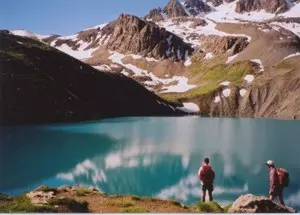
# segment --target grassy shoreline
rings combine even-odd
[[[226,213],[230,207],[230,205],[223,208],[216,202],[197,203],[197,204],[189,206],[183,204],[177,201],[171,200],[165,200],[148,197],[141,197],[130,195],[107,195],[94,189],[82,188],[84,187],[61,190],[44,186],[43,188],[29,193],[37,192],[39,196],[44,195],[53,194],[53,197],[41,204],[33,204],[32,198],[28,198],[28,192],[21,196],[15,197],[11,197],[0,193],[0,213],[42,213],[102,213]]]

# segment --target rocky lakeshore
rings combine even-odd
[[[3,213],[19,212],[28,213],[36,212],[55,213],[296,213],[296,210],[291,208],[282,206],[273,202],[265,197],[249,194],[241,196],[232,204],[222,207],[216,202],[198,203],[194,205],[188,206],[173,200],[163,200],[147,197],[141,197],[130,195],[107,195],[95,188],[90,188],[75,186],[64,185],[57,188],[53,188],[43,185],[21,196],[16,197],[12,197],[4,194],[0,194],[0,212]]]

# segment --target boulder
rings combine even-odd
[[[72,190],[72,186],[68,185],[63,185],[57,188],[58,193],[59,192],[70,192]]]
[[[88,189],[89,191],[94,192],[99,192],[99,190],[93,187],[92,187]]]
[[[53,199],[55,196],[53,191],[48,192],[38,191],[32,191],[34,192],[30,192],[25,195],[30,199],[30,200],[32,204],[38,205],[47,204],[48,202],[48,200]]]
[[[243,195],[238,198],[233,204],[231,208],[230,208],[228,212],[231,213],[294,213],[297,211],[296,210],[277,204],[268,198],[267,197],[259,196],[255,196],[251,194],[246,194],[248,195]]]
[[[48,189],[48,186],[46,185],[42,185],[38,187],[32,192],[44,191]]]

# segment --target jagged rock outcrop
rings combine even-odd
[[[206,4],[206,3],[201,0],[186,0],[184,3],[184,5],[191,15],[195,16],[201,13],[206,13],[211,11],[211,10],[210,6]]]
[[[224,2],[228,3],[233,1],[235,0],[208,0],[206,1],[212,3],[214,7],[216,7],[224,3]]]
[[[156,22],[163,21],[164,19],[163,15],[162,14],[162,9],[160,8],[155,8],[157,9],[153,9],[143,18],[146,20],[150,20],[154,22]]]
[[[237,1],[236,10],[237,13],[241,13],[253,11],[265,10],[266,12],[273,13],[280,13],[285,11],[289,9],[286,0],[239,0],[241,1]]]
[[[130,15],[122,14],[116,22],[114,22],[114,28],[111,33],[110,38],[106,45],[106,48],[113,51],[117,51],[126,54],[138,54],[143,56],[152,57],[158,59],[171,58],[175,60],[184,60],[186,52],[190,53],[192,51],[191,46],[187,44],[179,37],[167,31],[163,28],[161,28],[152,22],[145,21],[135,16]]]
[[[188,15],[185,11],[184,7],[176,0],[170,0],[166,7],[163,10],[163,11],[167,16],[169,18],[173,18],[181,16],[188,16]]]
[[[229,210],[228,212],[231,213],[296,213],[295,209],[290,208],[277,204],[271,200],[266,197],[260,196],[255,196],[251,194],[246,194],[248,195],[243,195],[238,198],[233,204]]]
[[[220,55],[225,53],[229,50],[232,49],[231,51],[233,55],[236,54],[240,52],[247,47],[249,43],[247,38],[246,37],[242,37],[228,36],[223,37],[215,35],[207,36],[203,35],[198,39],[202,42],[202,46],[207,52],[211,52],[216,55]]]
[[[53,191],[48,192],[40,191],[32,191],[26,194],[26,195],[30,200],[32,204],[36,205],[47,204],[49,200],[54,198],[55,196]]]
[[[172,21],[174,24],[179,25],[186,22],[192,22],[189,27],[193,27],[192,28],[200,26],[204,26],[208,23],[203,19],[201,18],[191,17],[175,17],[177,18],[173,18]]]

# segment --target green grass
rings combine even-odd
[[[8,56],[12,58],[18,59],[21,60],[25,60],[26,58],[25,59],[25,54],[17,52],[11,51],[4,51],[0,50],[0,53]]]
[[[56,210],[54,207],[50,206],[38,206],[34,205],[31,203],[29,198],[25,196],[21,196],[9,201],[1,201],[0,204],[0,213],[33,213],[52,212],[56,212]]]
[[[199,86],[195,88],[183,93],[174,93],[160,94],[159,96],[168,101],[180,103],[184,99],[190,99],[195,98],[201,95],[208,94],[218,89],[223,81],[229,81],[235,86],[241,86],[244,81],[243,79],[246,74],[250,74],[254,72],[252,67],[252,63],[248,61],[238,62],[234,64],[216,64],[215,62],[211,63],[196,63],[189,67],[189,73],[188,78],[193,81],[191,83]]]
[[[48,201],[49,205],[53,206],[57,205],[66,206],[68,208],[73,212],[88,212],[88,202],[84,200],[80,201],[76,201],[75,199],[71,198],[64,198],[60,199],[52,199]]]
[[[27,42],[23,42],[23,45],[27,47],[28,48],[36,48],[46,51],[54,51],[55,49],[48,45],[43,43],[34,43],[31,41],[29,42],[25,41]]]
[[[84,196],[88,195],[92,193],[93,192],[86,188],[79,188],[75,190],[77,196]]]
[[[201,202],[196,205],[196,210],[197,212],[210,213],[224,213],[224,210],[217,202],[213,201],[211,202],[207,202],[203,203]]]
[[[118,200],[114,201],[109,201],[107,204],[107,205],[121,207],[129,207],[134,206],[134,202],[130,201],[127,201]]]
[[[224,212],[224,213],[228,213],[229,209],[231,208],[232,204],[230,204],[228,205],[223,208]]]
[[[46,186],[42,186],[40,190],[40,191],[45,192],[51,192],[51,191],[55,193],[58,191],[54,188],[53,188]]]
[[[134,207],[125,208],[120,210],[120,213],[147,213],[150,212],[146,209],[142,207],[138,206],[134,206]]]

